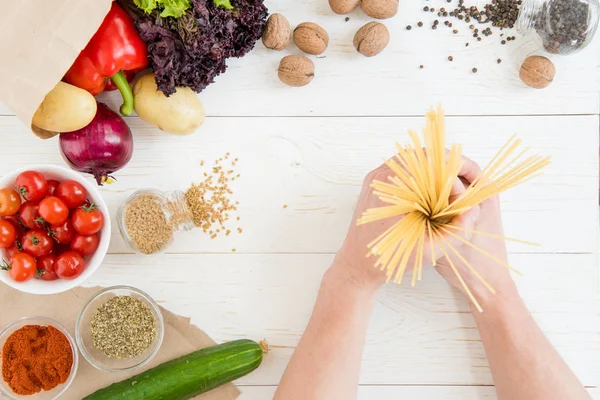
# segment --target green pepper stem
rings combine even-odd
[[[123,99],[123,103],[120,108],[121,114],[126,116],[130,115],[133,111],[134,107],[134,99],[131,87],[124,74],[122,70],[110,78],[114,83],[119,90],[121,94]]]

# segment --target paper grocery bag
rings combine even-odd
[[[177,316],[161,307],[165,325],[165,333],[163,343],[157,355],[148,365],[137,371],[126,373],[111,373],[98,370],[91,366],[80,354],[78,371],[75,380],[65,395],[61,396],[61,400],[79,400],[89,394],[112,383],[123,380],[162,363],[202,348],[211,346],[215,344],[203,331],[190,324],[190,319]],[[28,316],[43,316],[51,318],[64,325],[74,337],[75,322],[84,304],[88,299],[102,288],[76,288],[64,293],[46,296],[26,294],[11,288],[6,285],[0,284],[0,303],[2,307],[0,314],[0,329],[17,319]],[[233,384],[228,384],[194,398],[200,400],[233,400],[239,396],[239,392]]]
[[[16,0],[2,2],[2,8],[0,12],[0,77],[0,100],[11,108],[19,118],[39,136],[44,138],[52,135],[38,128],[34,130],[31,123],[34,114],[46,95],[58,83],[97,30],[111,7],[112,0]]]

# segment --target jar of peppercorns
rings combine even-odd
[[[566,55],[574,53],[584,48],[592,39],[597,29],[600,15],[600,5],[598,0],[523,0],[517,22],[517,29],[522,35],[534,29],[540,37],[544,47],[549,53]]]

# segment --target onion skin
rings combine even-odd
[[[77,171],[92,174],[99,185],[113,173],[124,167],[131,159],[133,152],[133,137],[131,131],[123,119],[115,112],[110,109],[106,104],[98,102],[96,115],[87,126],[76,131],[61,134],[59,142],[61,154],[68,165],[73,169]]]

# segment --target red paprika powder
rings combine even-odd
[[[2,377],[16,394],[23,395],[30,395],[45,390],[50,390],[63,383],[68,379],[73,363],[73,353],[69,341],[65,335],[57,329],[51,326],[27,325],[14,332],[9,336],[2,349]]]

